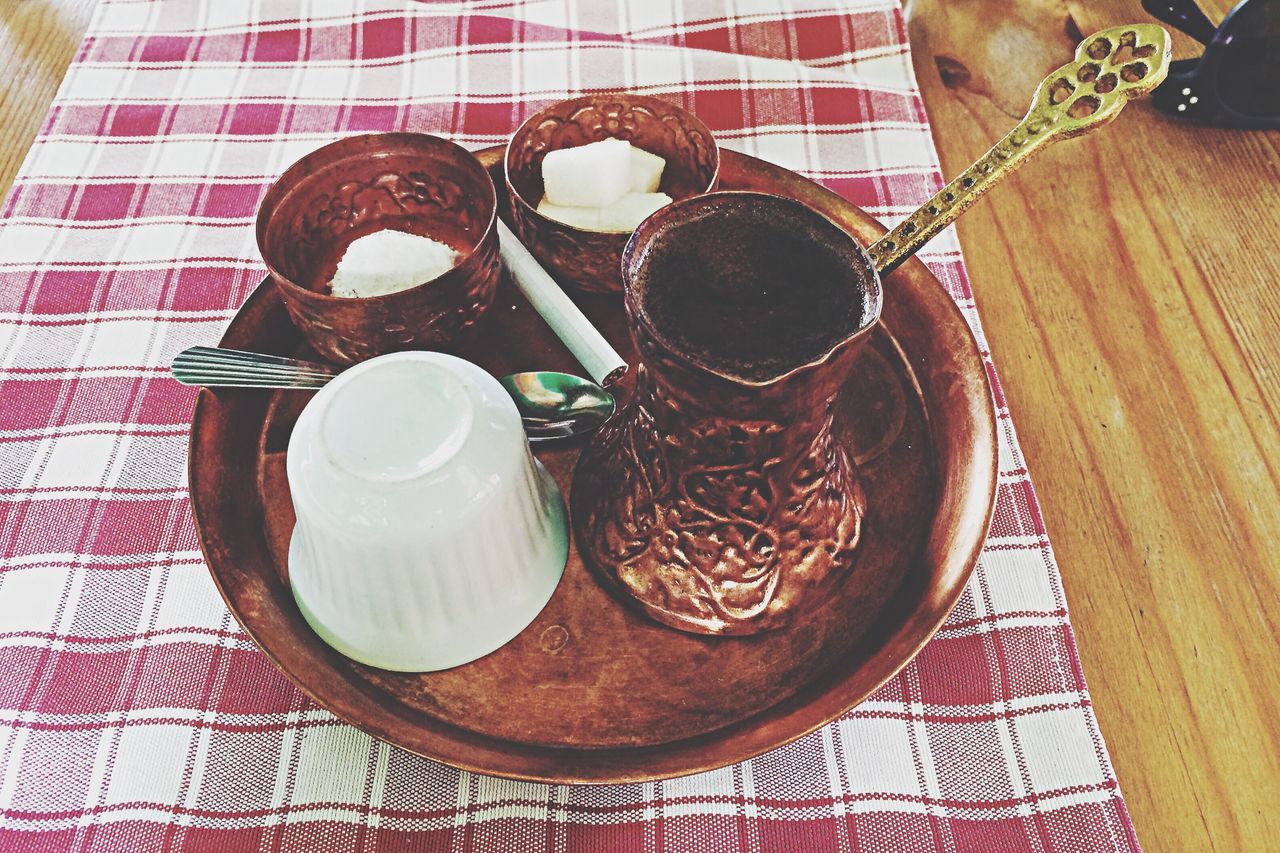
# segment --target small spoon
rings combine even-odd
[[[570,374],[546,371],[516,373],[499,380],[517,405],[529,440],[533,442],[571,437],[595,431],[614,413],[615,401],[611,394],[593,382]],[[170,369],[174,379],[188,386],[299,389],[319,389],[342,372],[333,366],[272,355],[211,347],[192,347],[176,355]]]

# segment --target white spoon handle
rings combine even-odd
[[[519,290],[575,357],[595,382],[604,386],[624,375],[628,365],[506,225],[500,219],[497,224],[499,234],[500,254]]]

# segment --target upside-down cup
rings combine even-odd
[[[496,192],[490,177],[470,153],[452,142],[422,133],[385,133],[347,137],[308,154],[285,171],[267,193],[259,210],[256,232],[260,253],[295,325],[318,354],[344,366],[389,352],[411,349],[451,350],[464,343],[493,301],[500,272],[496,219]],[[342,297],[329,294],[327,285],[346,246],[354,239],[387,228],[416,234],[449,244],[462,258],[450,271],[403,291],[371,297]]]
[[[632,230],[611,231],[586,229],[559,222],[536,211],[544,192],[541,164],[548,151],[583,145],[608,138],[619,138],[665,159],[666,163],[658,190],[678,200],[710,192],[715,186],[719,168],[719,152],[710,130],[693,114],[660,98],[624,93],[585,96],[553,104],[522,123],[509,141],[505,157],[505,176],[516,233],[533,255],[561,282],[587,292],[622,293],[621,257]]]
[[[568,552],[567,510],[555,482],[530,453],[517,407],[496,379],[474,364],[440,352],[404,352],[376,358],[345,371],[317,393],[302,412],[290,438],[286,468],[297,521],[289,547],[289,582],[302,615],[325,643],[358,662],[388,670],[414,672],[447,669],[484,656],[518,635],[546,605],[562,576]]]

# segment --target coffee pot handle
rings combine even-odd
[[[1149,93],[1165,79],[1170,64],[1171,42],[1168,32],[1158,25],[1142,24],[1104,29],[1080,42],[1073,61],[1048,75],[1037,88],[1030,109],[1022,121],[978,160],[867,250],[879,274],[886,275],[959,217],[972,204],[1037,151],[1061,139],[1085,134],[1115,119],[1130,99]]]

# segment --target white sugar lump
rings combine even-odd
[[[666,162],[662,157],[632,145],[630,169],[631,179],[630,188],[633,193],[657,193],[662,175]]]
[[[606,231],[632,231],[646,218],[654,212],[672,201],[671,197],[662,193],[628,193],[610,205],[603,207],[585,207],[554,205],[545,198],[541,200],[537,208],[538,212],[549,218],[577,228]]]
[[[408,289],[436,278],[454,267],[459,261],[459,254],[448,245],[426,237],[394,230],[384,229],[361,237],[350,243],[338,263],[336,272],[329,283],[332,295],[343,297],[366,297],[383,295]]]
[[[629,193],[611,205],[599,209],[600,229],[611,231],[632,231],[646,218],[660,208],[672,202],[671,197],[663,193]]]
[[[542,162],[542,174],[546,199],[555,205],[584,207],[602,207],[613,203],[627,193],[631,185],[631,146],[625,141],[617,139],[607,139],[577,147],[555,150],[547,153]]]
[[[600,229],[600,208],[594,207],[579,207],[553,204],[544,197],[539,203],[537,207],[538,212],[549,218],[574,227],[592,230]]]

